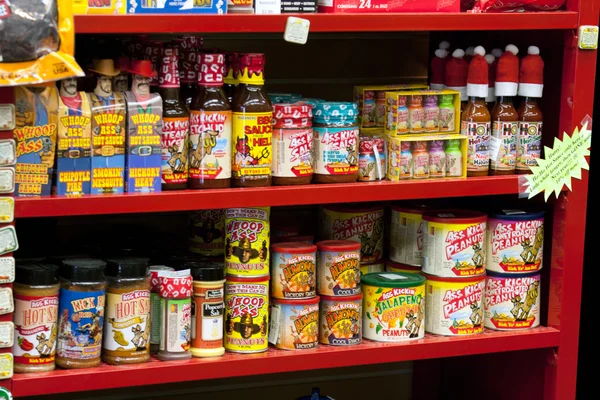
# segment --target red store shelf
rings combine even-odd
[[[428,335],[422,340],[393,344],[387,344],[368,341],[360,345],[344,347],[322,346],[317,349],[296,352],[272,349],[265,353],[251,354],[227,354],[223,357],[174,362],[162,362],[154,360],[149,363],[126,366],[113,366],[103,365],[99,368],[76,370],[57,370],[48,373],[14,374],[12,392],[14,396],[35,396],[48,394],[116,388],[154,384],[223,378],[352,366],[479,354],[555,347],[558,343],[560,334],[557,329],[541,327],[529,331],[515,332],[486,331],[482,334],[468,337],[447,337]]]
[[[507,176],[483,177],[465,179],[417,180],[402,182],[383,182],[292,186],[278,187],[240,188],[205,190],[168,191],[152,194],[91,195],[74,198],[48,196],[35,198],[26,197],[16,198],[15,214],[16,218],[136,213],[179,211],[218,208],[265,206],[278,206],[398,200],[508,194],[518,194],[518,176]]]
[[[409,31],[492,30],[505,30],[576,29],[578,20],[577,12],[565,11],[561,12],[495,13],[467,14],[469,13],[395,13],[363,14],[300,14],[295,16],[311,20],[310,32]],[[81,15],[74,18],[77,33],[156,33],[188,33],[283,32],[287,18],[294,14],[284,15],[171,15]]]

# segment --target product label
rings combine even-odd
[[[134,291],[123,293],[107,293],[107,305],[105,317],[105,323],[103,349],[107,350],[120,352],[123,356],[135,354],[137,352],[145,353],[149,347],[150,327],[150,290],[134,290]]]
[[[59,357],[76,360],[94,359],[100,357],[102,343],[105,309],[105,291],[97,291],[83,292],[61,289],[60,293],[59,328],[57,350]]]
[[[0,315],[9,314],[14,311],[14,306],[12,288],[0,288]]]
[[[537,159],[541,158],[542,140],[542,132],[543,122],[519,122],[519,132],[517,142],[517,150],[516,157],[517,161],[516,168],[522,170],[530,171],[530,167],[537,166]]]
[[[409,129],[409,111],[407,107],[398,107],[396,119],[396,131],[399,135],[400,134],[408,133]]]
[[[231,179],[232,136],[232,111],[200,111],[194,110],[190,112],[191,129],[190,134],[190,178],[203,180],[208,179]]]
[[[57,296],[29,296],[14,294],[15,308],[14,318],[15,340],[12,350],[15,360],[18,364],[33,365],[38,365],[53,364],[55,360],[57,331],[57,317],[59,300]]]
[[[540,324],[540,274],[532,277],[514,278],[504,278],[487,276],[486,280],[485,299],[484,303],[485,311],[485,328],[502,330],[525,329],[536,327]]]
[[[211,210],[190,211],[189,251],[206,256],[214,256],[223,255],[225,242],[224,240],[225,232],[225,210],[221,209],[215,209]]]
[[[446,155],[444,151],[433,151],[429,153],[430,158],[429,169],[429,173],[430,177],[445,177],[446,173]]]
[[[207,302],[202,305],[201,317],[202,329],[201,337],[203,341],[221,341],[223,337],[223,324],[224,302],[219,302],[215,303]]]
[[[319,341],[324,344],[331,345],[353,345],[361,343],[362,337],[362,300],[354,301],[322,301],[321,304]]]
[[[467,171],[488,171],[489,167],[489,151],[490,129],[490,122],[481,123],[462,121],[461,124],[461,134],[468,136],[469,140],[467,166]]]
[[[409,115],[409,131],[413,133],[424,132],[425,114],[424,109],[421,107],[408,107]]]
[[[413,178],[418,179],[422,179],[429,178],[430,164],[430,158],[429,153],[423,152],[420,152],[413,154]]]
[[[390,236],[390,252],[389,256],[392,261],[408,265],[421,266],[425,227],[421,214],[401,212],[392,210]]]
[[[357,294],[361,292],[360,281],[360,261],[358,252],[349,251],[344,253],[336,252],[320,251],[318,270],[319,277],[318,282],[320,294],[334,296],[347,296]]]
[[[518,273],[535,271],[541,269],[543,254],[544,231],[543,218],[525,221],[515,221],[492,219],[488,220],[487,249],[488,258],[486,268],[493,271],[502,272],[513,272]]]
[[[150,340],[149,338],[151,344],[160,344],[161,340],[162,328],[162,317],[161,298],[159,294],[150,292],[150,305],[151,309],[150,322],[151,327],[150,330]]]
[[[15,189],[15,172],[14,168],[0,168],[0,193],[13,193]]]
[[[10,283],[14,281],[15,277],[15,259],[12,257],[0,257],[0,283]]]
[[[358,158],[359,130],[353,127],[341,128],[314,127],[314,134],[315,173],[323,175],[350,175],[358,172]]]
[[[439,130],[444,132],[449,131],[453,131],[455,127],[455,123],[454,118],[455,117],[454,108],[450,108],[440,107],[439,110]]]
[[[11,197],[0,197],[0,223],[8,223],[13,222],[14,218],[14,199]]]
[[[161,298],[162,318],[162,339],[160,343],[160,349],[172,353],[180,353],[188,351],[190,347],[191,333],[191,313],[192,307],[190,299],[169,299]]]
[[[408,288],[391,288],[375,287],[363,285],[365,299],[364,303],[365,309],[363,315],[363,336],[371,340],[391,342],[415,338],[423,338],[425,331],[425,285]]]
[[[311,304],[298,306],[284,305],[280,305],[276,306],[281,309],[277,323],[280,325],[277,328],[279,332],[274,341],[277,348],[293,350],[301,350],[315,348],[318,346],[319,315],[319,308],[318,304]],[[275,323],[272,319],[271,324]]]
[[[459,177],[463,175],[463,159],[461,151],[453,151],[451,152],[446,152],[446,176],[451,177]]]
[[[493,126],[492,136],[499,139],[499,146],[497,154],[492,154],[490,149],[490,165],[492,169],[503,171],[514,171],[516,165],[517,147],[518,122],[506,122],[494,121]]]
[[[225,262],[227,274],[236,275],[263,276],[269,274],[269,218],[270,210],[267,206],[263,208],[235,208],[226,210],[226,217],[225,226],[226,232],[225,255]]]
[[[313,171],[313,155],[312,151],[313,143],[313,128],[302,128],[298,129],[288,128],[284,129],[276,127],[273,148],[273,166],[272,175],[278,177],[288,177],[292,178],[312,175]]]
[[[223,337],[224,325],[223,321],[224,309],[224,304],[223,299],[224,293],[224,289],[210,289],[199,287],[194,287],[194,297],[192,303],[192,347],[199,349],[213,349],[223,347]]]
[[[6,139],[4,140],[0,140],[0,165],[4,166],[8,166],[16,164],[16,145],[14,139]]]
[[[10,353],[4,353],[0,355],[0,379],[8,379],[13,376],[14,362],[13,355]]]
[[[272,296],[276,298],[310,298],[316,296],[316,253],[306,254],[276,253],[272,259],[271,273],[274,278],[272,282]]]
[[[483,295],[485,282],[483,278],[480,282],[456,283],[433,281],[427,281],[426,300],[426,327],[428,332],[450,336],[475,334],[483,332]]]
[[[363,128],[370,127],[376,127],[376,106],[375,102],[371,99],[372,100],[365,100],[363,105],[362,126]]]
[[[234,178],[241,179],[262,179],[271,176],[272,158],[272,112],[264,112],[262,113],[233,113],[233,158],[232,171]]]
[[[162,183],[171,184],[186,183],[188,178],[188,148],[189,126],[189,118],[164,118],[162,134]]]
[[[227,282],[225,288],[225,303],[226,311],[225,334],[225,347],[227,350],[240,352],[258,352],[267,350],[268,344],[268,297],[269,293],[268,280],[264,283],[248,284]]]
[[[439,119],[440,111],[438,107],[424,107],[424,119],[425,123],[424,126],[426,132],[437,132],[439,129]]]
[[[13,226],[7,226],[0,229],[0,256],[7,253],[16,251],[19,247],[17,239],[16,232]]]

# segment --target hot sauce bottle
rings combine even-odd
[[[200,67],[198,58],[200,53],[192,49],[187,49],[182,51],[180,63],[181,99],[189,109],[192,99],[197,90],[198,72],[199,67]]]
[[[429,178],[430,156],[427,150],[427,141],[415,141],[413,147],[413,151],[412,155],[413,159],[413,179],[425,179]]]
[[[411,133],[417,133],[424,132],[425,115],[423,106],[422,105],[422,95],[414,95],[409,97],[408,103],[409,119],[408,118],[409,132]]]
[[[239,72],[238,76],[239,84],[233,100],[232,172],[233,176],[232,186],[237,187],[248,187],[271,186],[272,145],[272,123],[273,115],[272,104],[264,87],[264,75],[265,55],[257,53],[239,54],[238,62]]]
[[[237,78],[238,74],[238,67],[237,63],[238,57],[238,53],[232,52],[225,54],[225,72],[223,89],[231,105],[232,104],[234,95],[239,82]]]
[[[162,190],[186,189],[188,178],[188,151],[189,129],[189,113],[187,108],[180,100],[180,85],[178,69],[178,50],[171,48],[164,48],[159,81],[159,93],[163,100],[163,114],[162,149]]]
[[[425,96],[424,103],[424,127],[426,132],[438,132],[439,118],[440,110],[437,103],[437,96],[433,95]]]
[[[446,177],[446,155],[444,151],[443,146],[444,142],[441,140],[435,140],[430,143],[429,158],[430,162],[429,173],[430,177]]]
[[[460,148],[460,140],[456,139],[450,139],[447,143],[447,147],[445,151],[446,157],[446,177],[460,177],[463,175],[463,171],[462,167],[463,163],[463,156],[462,152]]]
[[[223,74],[225,59],[224,54],[200,54],[200,70],[198,76],[198,90],[193,100],[190,112],[191,131],[190,136],[189,172],[190,176],[189,182],[190,188],[196,189],[213,188],[225,188],[231,186],[231,157],[232,117],[231,106],[223,90]]]
[[[439,131],[443,132],[446,131],[453,131],[455,128],[455,111],[453,101],[453,95],[440,95],[439,114]]]

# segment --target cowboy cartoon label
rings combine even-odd
[[[16,364],[37,365],[54,364],[56,351],[58,301],[58,296],[29,296],[21,295],[14,293],[15,309],[14,319],[15,327],[15,340],[12,348],[12,352],[15,358]]]
[[[191,179],[227,179],[231,178],[232,130],[232,111],[200,111],[192,110],[190,113],[190,140],[189,173]]]
[[[55,161],[58,119],[58,97],[56,88],[52,87],[40,88],[32,88],[21,86],[14,87],[16,115],[16,126],[13,133],[16,144],[16,150],[17,162],[15,168],[15,181],[16,185],[15,196],[27,196],[50,195],[53,172]]]
[[[59,328],[57,351],[59,357],[74,360],[94,359],[100,357],[103,332],[105,306],[105,291],[84,292],[61,289],[60,293]]]
[[[225,261],[227,274],[235,275],[254,276],[263,276],[269,274],[269,250],[270,246],[269,241],[269,218],[270,210],[267,206],[262,208],[239,208],[227,209],[225,212],[225,230],[226,234],[225,253]]]
[[[390,245],[389,258],[393,261],[404,264],[418,266],[422,266],[422,260],[424,240],[425,226],[421,213],[415,213],[399,211],[393,209],[391,216]]]
[[[313,155],[312,151],[313,143],[313,128],[307,128],[297,129],[289,128],[283,129],[276,129],[276,139],[273,148],[273,162],[272,175],[278,177],[298,177],[312,175],[313,171]]]
[[[274,343],[278,349],[293,350],[299,350],[310,349],[318,347],[319,309],[318,299],[315,299],[315,304],[296,305],[288,304],[280,304],[276,303],[273,307],[278,309],[279,321],[272,320],[271,324],[276,323],[279,334]],[[273,318],[273,310],[271,314]]]
[[[162,183],[169,184],[186,183],[188,179],[188,171],[189,131],[190,127],[189,122],[189,118],[164,118],[162,133]]]
[[[358,158],[359,130],[353,127],[342,128],[314,127],[314,144],[313,144],[315,159],[315,173],[323,175],[341,175],[354,174],[358,172]]]
[[[541,158],[542,140],[542,132],[543,122],[519,122],[519,132],[517,140],[516,169],[530,171],[530,167],[537,166],[537,159]]]
[[[363,337],[373,340],[391,342],[424,337],[425,329],[425,285],[408,288],[392,288],[363,285],[364,304],[363,317]]]
[[[425,227],[423,265],[424,272],[443,277],[462,277],[480,275],[485,272],[486,248],[485,244],[486,222],[464,224],[460,224],[426,221]]]
[[[332,345],[353,345],[360,344],[362,340],[362,299],[350,300],[341,299],[337,300],[322,298],[321,304],[320,317],[319,342],[323,344]]]
[[[470,171],[487,171],[489,167],[489,151],[490,129],[490,122],[482,123],[462,121],[461,124],[461,134],[465,135],[469,138],[468,147],[467,170]]]
[[[190,299],[168,299],[162,298],[161,302],[163,331],[167,325],[170,333],[164,332],[163,338],[160,342],[160,350],[172,353],[179,353],[186,352],[190,349],[191,331],[191,315],[192,305]],[[177,332],[174,335],[173,331]]]
[[[163,111],[161,98],[158,94],[143,95],[136,90],[129,92],[125,92],[128,113],[127,124],[127,155],[126,188],[127,192],[156,192],[161,190],[161,137],[163,124],[162,115]]]
[[[206,256],[216,256],[224,254],[225,218],[225,210],[220,209],[193,211],[190,214],[189,251]]]
[[[487,276],[486,280],[485,299],[484,303],[485,313],[485,327],[498,330],[516,330],[533,328],[540,325],[540,274],[531,276],[515,278],[507,277]]]
[[[226,314],[224,347],[229,351],[247,353],[267,351],[268,345],[268,310],[269,304],[268,297],[269,293],[268,279],[263,282],[242,283],[238,282],[226,282],[225,291],[225,306]]]
[[[483,332],[483,296],[485,284],[483,275],[480,280],[475,282],[448,281],[426,280],[426,317],[425,326],[427,332],[442,335],[450,336],[475,334]]]
[[[275,298],[308,298],[316,296],[316,253],[306,254],[278,253],[274,253],[272,259],[272,269],[271,273],[273,277],[272,296]]]
[[[540,270],[542,266],[543,251],[544,229],[543,218],[523,221],[514,221],[498,219],[489,219],[488,224],[487,247],[488,260],[486,268],[491,271],[511,273],[520,273]]]
[[[271,175],[272,157],[272,112],[254,113],[241,113],[233,112],[233,152],[232,171],[234,177],[240,179],[244,178],[255,179],[267,178]]]
[[[360,260],[358,251],[336,252],[338,251],[320,251],[318,261],[318,272],[319,276],[318,281],[319,293],[324,295],[335,296],[347,296],[361,293],[360,280]]]
[[[148,351],[150,331],[150,290],[134,290],[136,291],[121,293],[107,293],[106,298],[107,304],[105,316],[104,338],[103,349],[111,351],[117,351],[123,356],[130,356],[139,351],[144,352]]]
[[[492,136],[500,139],[500,144],[497,156],[490,158],[490,167],[496,170],[503,171],[514,171],[516,163],[517,147],[518,122],[502,121],[493,121],[493,127]]]

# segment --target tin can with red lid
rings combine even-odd
[[[273,299],[271,309],[270,341],[279,349],[292,350],[300,350],[316,348],[318,346],[319,318],[319,304],[320,298],[318,296],[308,299]]]
[[[313,244],[301,242],[284,242],[271,245],[271,275],[273,278],[271,289],[271,294],[273,298],[284,299],[292,299],[311,298],[316,296],[316,256],[317,246]]]
[[[359,139],[359,180],[364,182],[381,180],[385,179],[386,173],[386,168],[385,141],[381,136],[365,137],[361,136]]]
[[[317,243],[318,253],[317,261],[318,287],[319,294],[329,296],[344,296],[355,295],[361,293],[360,278],[360,243],[349,240],[325,240]]]
[[[363,295],[361,293],[354,295],[341,297],[321,296],[320,313],[319,342],[323,344],[339,346],[354,345],[360,344],[362,340],[362,303]]]

